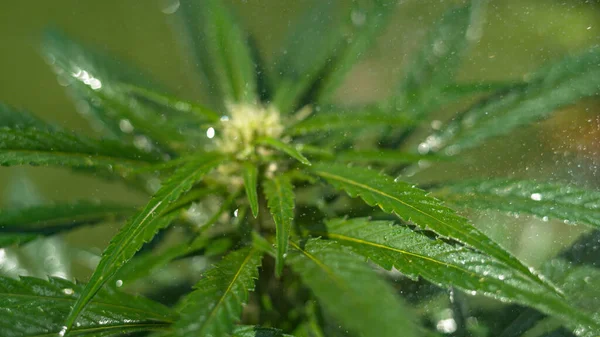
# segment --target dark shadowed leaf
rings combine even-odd
[[[398,299],[389,285],[382,279],[359,257],[334,242],[310,238],[304,247],[292,244],[296,250],[291,250],[288,260],[292,268],[311,289],[325,310],[341,324],[343,329],[347,329],[355,333],[366,336],[395,337],[401,330],[403,336],[416,336],[414,321],[412,314]]]
[[[543,273],[563,289],[573,306],[580,308],[586,311],[595,317],[597,321],[600,321],[600,313],[597,309],[600,305],[600,287],[597,286],[600,284],[600,269],[588,265],[576,266],[560,258],[556,258],[544,264],[541,269]]]

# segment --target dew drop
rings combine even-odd
[[[214,138],[215,136],[215,129],[213,127],[209,127],[206,132],[206,136],[210,139]]]
[[[143,151],[150,152],[152,148],[152,146],[149,139],[143,135],[139,135],[134,138],[133,143],[135,147]]]
[[[531,194],[530,198],[535,201],[541,201],[542,199],[542,195],[539,193],[535,193]]]
[[[438,120],[433,120],[431,123],[431,128],[434,130],[440,130],[443,125],[442,121]]]
[[[62,290],[63,293],[67,295],[72,295],[74,294],[74,290],[71,288],[66,288]]]
[[[166,5],[160,10],[165,14],[172,14],[176,12],[179,9],[180,5],[180,1],[178,0],[171,0],[166,3]]]
[[[417,149],[420,154],[427,154],[430,150],[430,145],[425,142],[419,144]]]
[[[443,319],[437,322],[436,327],[436,329],[440,332],[448,334],[453,333],[455,332],[457,328],[457,324],[455,320],[453,318],[449,318],[447,319]]]
[[[351,20],[354,25],[359,26],[363,26],[366,21],[366,14],[362,12],[358,11],[354,10],[356,11],[352,11],[351,16]]]
[[[121,131],[125,133],[129,133],[133,132],[134,128],[130,121],[127,119],[123,119],[119,121],[119,127]]]
[[[117,280],[115,283],[116,287],[122,287],[123,285],[123,281],[121,280]]]
[[[438,40],[434,42],[433,46],[433,50],[434,54],[438,56],[442,56],[447,52],[448,48],[444,40]]]

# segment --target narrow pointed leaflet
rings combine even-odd
[[[253,216],[257,218],[259,209],[258,202],[257,186],[258,170],[256,164],[248,162],[244,164],[244,170],[243,174],[244,184],[246,195],[248,199]]]
[[[282,333],[282,331],[277,329],[271,328],[264,328],[257,326],[239,326],[235,328],[233,334],[232,332],[232,337],[294,337],[287,334]]]
[[[220,115],[216,112],[205,107],[188,101],[185,101],[179,98],[170,96],[161,92],[150,89],[126,83],[119,85],[125,90],[135,95],[160,105],[179,111],[186,113],[193,113],[195,116],[211,122],[215,122],[219,121]]]
[[[107,168],[111,170],[122,171],[130,170],[161,161],[155,152],[149,153],[113,140],[91,138],[66,131],[45,122],[25,112],[0,104],[0,165],[6,166],[21,165],[55,165],[77,167]]]
[[[288,244],[294,212],[294,193],[292,184],[287,176],[279,176],[265,181],[264,186],[264,191],[268,201],[268,206],[273,217],[276,227],[276,244],[277,248],[276,265],[276,273],[280,276],[284,267],[284,261],[287,254]]]
[[[202,279],[194,286],[195,290],[183,298],[178,306],[181,317],[174,326],[174,336],[179,337],[214,336],[225,336],[231,333],[241,317],[243,306],[248,300],[249,292],[253,290],[255,280],[258,276],[258,268],[261,264],[262,254],[253,248],[244,248],[229,254],[210,270],[206,272]]]
[[[141,248],[143,244],[151,239],[160,228],[168,225],[170,221],[162,221],[161,214],[170,204],[174,202],[204,176],[224,160],[220,156],[208,155],[205,157],[195,158],[178,169],[163,185],[141,211],[132,217],[112,240],[104,252],[98,266],[91,277],[89,282],[81,294],[68,317],[65,325],[70,329],[81,312],[102,286]]]
[[[94,127],[101,127],[105,134],[129,144],[135,143],[135,138],[146,137],[153,148],[169,149],[176,144],[185,140],[178,126],[171,123],[174,117],[169,110],[159,112],[127,92],[120,86],[121,82],[147,85],[154,82],[148,80],[147,76],[133,66],[122,61],[118,61],[105,54],[76,41],[59,31],[49,29],[44,36],[43,51],[46,57],[52,60],[52,68],[59,77],[67,83],[66,89],[78,104],[85,109],[83,115],[88,118]]]
[[[261,144],[266,145],[283,152],[287,154],[297,160],[303,164],[307,165],[311,165],[310,161],[302,155],[303,154],[292,145],[287,144],[277,139],[270,137],[262,137],[256,141]]]
[[[417,107],[408,110],[414,117],[421,118],[427,113],[436,108],[441,104],[446,96],[443,92],[443,88],[454,80],[454,75],[458,69],[463,55],[467,49],[468,43],[468,29],[474,18],[472,14],[478,12],[473,10],[473,3],[463,7],[453,8],[446,12],[439,22],[431,29],[425,42],[412,61],[406,68],[407,70],[398,88],[399,94],[394,98],[396,107]]]
[[[85,225],[90,225],[103,221],[118,220],[133,213],[135,210],[133,206],[120,205],[82,200],[77,202],[65,204],[56,204],[33,206],[24,208],[0,210],[0,237],[6,234],[21,235],[21,241],[16,243],[24,243],[38,236],[45,235],[52,235],[62,231]],[[0,248],[2,244],[0,241]]]
[[[388,176],[372,170],[344,165],[328,163],[314,165],[314,173],[323,178],[336,188],[344,190],[352,197],[360,197],[368,204],[372,206],[379,206],[383,211],[394,214],[406,221],[412,222],[422,228],[429,228],[440,235],[460,241],[496,258],[542,284],[553,292],[559,291],[501,247],[472,225],[464,218],[457,215],[454,210],[446,207],[437,199],[428,196],[426,192],[407,183],[395,180]]]
[[[339,107],[327,107],[323,108],[295,124],[290,126],[288,130],[292,135],[302,135],[321,132],[329,132],[333,130],[360,129],[367,127],[390,126],[394,126],[398,127],[414,125],[414,120],[405,114],[400,113],[388,114],[380,107],[376,105],[368,105],[355,108]]]
[[[326,222],[327,233],[314,233],[326,236],[344,245],[352,247],[355,252],[362,255],[388,270],[395,268],[404,274],[413,278],[422,277],[442,287],[454,286],[463,290],[468,294],[481,294],[498,300],[514,302],[536,308],[543,312],[561,319],[568,323],[600,329],[600,322],[588,314],[579,310],[566,300],[551,292],[527,275],[494,258],[460,245],[450,244],[436,238],[432,238],[403,226],[396,225],[389,221],[370,221],[364,217],[355,219],[334,219]]]
[[[360,336],[397,337],[400,330],[404,337],[416,336],[415,321],[411,312],[400,300],[394,292],[393,288],[377,275],[362,257],[356,255],[349,250],[335,242],[317,239],[310,239],[302,246],[292,242],[294,249],[290,251],[289,263],[292,268],[312,291],[325,311],[329,313],[344,328]]]
[[[76,284],[66,280],[58,278],[41,279],[29,277],[22,277],[18,279],[13,279],[0,276],[0,330],[3,337],[53,337],[64,333],[63,320],[84,289],[84,285]],[[117,334],[145,331],[166,331],[177,316],[172,310],[160,304],[142,297],[134,296],[111,289],[106,289],[99,292],[97,297],[90,303],[88,308],[72,331],[73,335],[82,336],[111,336]]]
[[[474,180],[446,185],[434,192],[439,198],[455,204],[480,209],[495,210],[536,215],[546,221],[551,218],[565,221],[569,223],[577,223],[586,224],[596,228],[600,228],[600,191],[587,190],[573,186],[563,185],[556,183],[542,183],[525,180],[499,179]]]
[[[256,99],[256,75],[254,69],[254,64],[245,33],[222,1],[216,0],[195,1],[187,0],[182,0],[180,8],[177,12],[179,17],[182,31],[178,32],[177,37],[184,36],[197,59],[197,63],[208,87],[209,91],[214,98],[219,100],[218,104],[229,103],[253,103]]]
[[[562,60],[544,67],[530,76],[525,84],[507,90],[501,91],[468,109],[454,118],[438,131],[429,135],[424,143],[430,151],[445,150],[447,154],[455,154],[463,150],[475,147],[491,138],[509,133],[515,129],[549,117],[558,109],[577,102],[586,97],[592,97],[598,94],[600,86],[600,46],[595,46],[579,54],[567,56]]]
[[[279,75],[276,79],[276,88],[273,103],[283,113],[289,113],[308,101],[319,103],[328,101],[349,71],[368,50],[369,46],[375,41],[375,37],[386,25],[397,2],[393,0],[354,1],[349,7],[347,2],[338,0],[329,1],[313,0],[309,10],[293,26],[293,30],[284,44],[277,59],[275,73]]]

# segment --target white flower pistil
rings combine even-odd
[[[230,118],[222,121],[220,137],[216,141],[216,146],[221,152],[235,155],[238,159],[245,159],[254,152],[255,141],[262,137],[279,138],[284,130],[280,120],[280,115],[276,108],[270,106],[266,107],[259,105],[243,104],[229,105]]]

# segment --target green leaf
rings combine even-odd
[[[564,250],[559,254],[559,258],[564,259],[575,265],[591,265],[597,268],[600,268],[600,248],[597,243],[600,243],[600,231],[596,230],[585,234],[578,238],[569,248]]]
[[[162,92],[156,91],[151,89],[130,84],[121,84],[121,87],[126,91],[139,97],[171,109],[185,113],[190,113],[204,120],[215,122],[219,121],[220,117],[218,113],[203,106],[168,95]]]
[[[600,271],[597,267],[600,254],[598,244],[600,240],[600,231],[593,231],[583,235],[569,247],[563,250],[554,258],[544,263],[540,268],[543,274],[563,289],[571,304],[595,316],[597,321],[600,321],[600,317],[596,309],[600,304],[600,288],[596,287],[600,279]],[[545,325],[551,319],[531,308],[520,308],[508,307],[503,312],[511,311],[509,316],[514,318],[500,335],[505,337],[514,336],[521,336],[525,331],[530,330],[535,326]],[[570,324],[568,328],[577,332],[577,336],[598,336],[590,331],[589,327]],[[500,311],[499,315],[504,316]]]
[[[550,291],[555,292],[556,288],[540,278],[537,274],[472,225],[466,219],[459,216],[453,210],[446,207],[435,198],[427,196],[426,192],[414,186],[368,169],[330,163],[315,165],[314,172],[326,180],[336,188],[344,190],[352,197],[360,197],[368,204],[372,206],[378,206],[385,212],[395,214],[402,219],[414,223],[422,228],[428,228],[442,236],[451,238],[471,246],[503,262],[528,276],[533,280],[547,287]]]
[[[438,156],[414,154],[415,153],[402,152],[398,150],[379,149],[375,150],[367,150],[347,151],[341,152],[334,158],[339,161],[350,162],[377,162],[387,164],[404,164],[417,163],[420,161],[436,161],[443,160],[445,157]]]
[[[65,325],[70,329],[81,312],[103,285],[110,278],[147,242],[155,235],[158,230],[168,225],[174,216],[161,217],[163,211],[168,209],[169,205],[174,202],[204,176],[221,163],[223,159],[217,156],[210,156],[206,157],[200,157],[185,164],[170,177],[155,194],[149,202],[142,210],[132,217],[112,240],[104,252],[98,266],[91,277],[89,282],[76,303],[68,317]]]
[[[600,47],[596,46],[581,54],[569,56],[561,61],[544,68],[532,75],[527,81],[527,85],[517,87],[511,90],[504,91],[478,104],[466,111],[450,122],[438,132],[430,135],[421,147],[433,152],[443,149],[449,154],[455,154],[459,151],[477,146],[487,139],[506,134],[518,127],[529,125],[533,122],[546,118],[559,108],[572,104],[583,98],[600,94]]]
[[[481,82],[477,82],[469,83],[454,83],[446,85],[442,90],[444,96],[449,97],[453,97],[452,101],[454,101],[461,97],[478,94],[483,94],[487,93],[500,91],[504,91],[526,85],[525,83],[516,81],[510,82]]]
[[[307,96],[314,96],[314,101],[321,102],[327,100],[338,86],[348,71],[366,52],[368,47],[375,39],[377,33],[383,28],[394,8],[395,1],[383,0],[354,2],[350,7],[347,2],[335,0],[333,1],[315,1],[307,12],[294,27],[281,49],[281,54],[278,59],[275,73],[280,75],[276,82],[276,89],[273,103],[284,113],[292,112],[301,102]],[[311,101],[311,97],[306,100]]]
[[[133,213],[135,208],[131,206],[113,204],[90,201],[79,201],[75,203],[34,206],[25,208],[0,210],[0,238],[8,234],[9,237],[19,238],[18,242],[11,242],[8,240],[9,243],[24,243],[33,239],[41,235],[52,235],[62,231],[67,230],[84,225],[89,225],[105,221],[115,221],[120,219]],[[0,240],[0,247],[3,247],[1,238]]]
[[[152,85],[145,79],[143,74],[130,65],[115,60],[69,38],[60,32],[51,30],[46,32],[44,38],[43,51],[48,61],[61,81],[65,83],[81,112],[85,117],[89,118],[95,128],[100,127],[112,137],[128,143],[137,143],[148,149],[158,147],[169,150],[179,146],[185,139],[179,132],[177,125],[172,125],[170,115],[165,115],[166,111],[157,112],[122,89],[120,84],[124,82],[142,86]]]
[[[264,328],[256,326],[239,326],[234,329],[232,336],[235,337],[294,337],[287,334],[282,333],[282,331],[278,329],[268,328]]]
[[[595,316],[597,321],[600,321],[600,314],[597,309],[600,305],[600,287],[597,286],[600,284],[600,269],[588,265],[574,266],[568,261],[558,258],[549,261],[542,266],[542,272],[562,288],[573,305],[582,309]]]
[[[316,301],[308,301],[305,306],[305,312],[304,314],[306,317],[302,323],[294,330],[294,334],[299,337],[324,337],[328,335],[322,330],[324,330],[320,321],[321,315],[318,305]]]
[[[290,113],[294,111],[302,98],[319,76],[328,63],[328,59],[334,54],[341,34],[340,27],[335,19],[340,11],[339,0],[331,1],[313,0],[306,13],[302,15],[300,20],[292,25],[292,30],[288,34],[286,40],[282,46],[280,54],[276,62],[276,67],[273,73],[279,75],[275,80],[275,91],[272,103],[283,113]]]
[[[29,128],[0,128],[0,165],[8,166],[19,165],[54,165],[69,166],[79,168],[102,168],[116,171],[122,174],[150,163],[159,161],[155,153],[149,153],[143,152],[131,146],[127,146],[113,140],[96,140],[61,131],[41,130]]]
[[[509,301],[536,308],[546,313],[573,323],[600,328],[600,320],[596,320],[586,313],[580,311],[566,300],[550,292],[527,274],[515,271],[513,267],[488,256],[459,245],[452,245],[438,239],[432,239],[403,226],[399,226],[387,221],[371,221],[363,219],[335,219],[327,222],[327,233],[319,233],[351,247],[358,253],[363,255],[389,271],[394,267],[404,274],[413,278],[422,277],[442,287],[454,286],[463,290],[470,294],[481,294],[504,302]]]
[[[398,331],[402,331],[402,336],[416,336],[416,331],[412,314],[400,301],[391,287],[372,270],[363,260],[335,242],[316,239],[310,239],[303,248],[292,242],[292,246],[297,249],[291,251],[288,260],[293,270],[298,273],[305,284],[310,288],[325,310],[339,322],[343,329],[347,329],[359,335],[385,337],[398,337]]]
[[[54,128],[42,121],[36,117],[23,110],[19,110],[9,106],[0,102],[0,127],[15,128],[27,128],[50,129]]]
[[[454,80],[454,76],[460,65],[462,57],[468,44],[467,34],[472,18],[471,4],[463,7],[453,8],[446,13],[430,32],[423,47],[417,52],[402,79],[399,88],[399,94],[395,98],[397,107],[402,109],[407,106],[426,105],[411,112],[418,117],[438,106],[443,97],[442,92],[445,86],[449,84]]]
[[[399,114],[386,114],[380,107],[374,106],[368,106],[357,108],[328,108],[327,110],[321,111],[298,123],[290,127],[288,130],[292,135],[298,135],[344,129],[362,129],[366,127],[385,126],[400,126],[404,127],[413,125],[413,120],[405,115]]]
[[[243,31],[229,11],[220,0],[208,0],[200,2],[188,0],[183,0],[177,12],[181,21],[184,35],[188,40],[208,86],[209,94],[220,100],[220,102],[253,103],[257,101],[257,79],[254,71],[255,67],[247,41]]]
[[[545,220],[552,218],[563,220],[570,223],[578,223],[590,225],[596,228],[600,228],[600,192],[582,189],[571,186],[554,183],[541,183],[525,180],[497,179],[489,179],[487,180],[474,180],[447,185],[434,192],[437,196],[456,205],[470,207],[478,209],[485,209],[536,215]]]
[[[61,278],[52,278],[45,280],[28,277],[22,277],[17,280],[0,276],[0,329],[3,337],[25,337],[60,336],[64,335],[63,319],[82,292],[83,284],[74,284]],[[110,289],[101,291],[78,321],[77,326],[73,327],[72,335],[81,336],[104,336],[141,331],[163,331],[168,329],[170,324],[176,319],[176,315],[168,308],[160,304],[141,297],[136,297]]]
[[[257,143],[269,146],[280,151],[284,152],[290,156],[297,160],[303,164],[307,165],[311,165],[307,158],[303,156],[301,152],[294,147],[279,140],[274,138],[268,137],[263,137],[259,139],[258,138]]]
[[[156,163],[161,161],[157,153],[142,151],[135,147],[125,145],[113,140],[97,140],[72,133],[47,123],[24,111],[17,110],[6,105],[0,104],[0,165],[8,166],[29,164],[34,165],[53,165],[70,166],[76,168],[102,168],[112,172],[116,171],[122,175],[144,167],[149,163]]]
[[[252,163],[245,163],[243,175],[246,194],[251,208],[253,216],[256,218],[258,215],[259,208],[258,204],[257,183],[258,169],[256,165]]]
[[[126,264],[113,276],[113,280],[119,280],[124,284],[128,284],[145,277],[174,260],[183,257],[207,247],[208,241],[205,237],[200,236],[193,240],[175,245],[159,252],[151,251],[136,256]]]
[[[18,246],[29,242],[39,237],[38,235],[33,233],[0,233],[0,248],[3,248],[11,246]]]
[[[280,175],[264,181],[264,192],[268,202],[268,206],[273,217],[276,227],[276,246],[277,250],[276,263],[276,272],[279,277],[282,273],[288,249],[288,244],[292,223],[294,216],[294,196],[293,186],[290,180],[287,176]]]
[[[234,325],[241,317],[243,305],[247,302],[249,293],[254,289],[254,281],[258,276],[258,268],[261,264],[262,256],[259,252],[251,248],[245,248],[231,253],[206,273],[202,279],[194,286],[195,290],[183,298],[179,306],[181,318],[174,326],[175,331],[174,335],[179,337],[198,336],[224,336],[234,330]]]
[[[344,37],[345,39],[335,54],[334,59],[329,65],[330,70],[319,81],[319,91],[316,95],[316,101],[321,102],[328,101],[342,82],[345,76],[356,63],[360,60],[363,55],[367,53],[369,48],[377,38],[378,34],[386,27],[392,12],[393,13],[398,1],[388,0],[370,0],[368,1],[357,1],[353,3],[350,14],[351,25]]]

